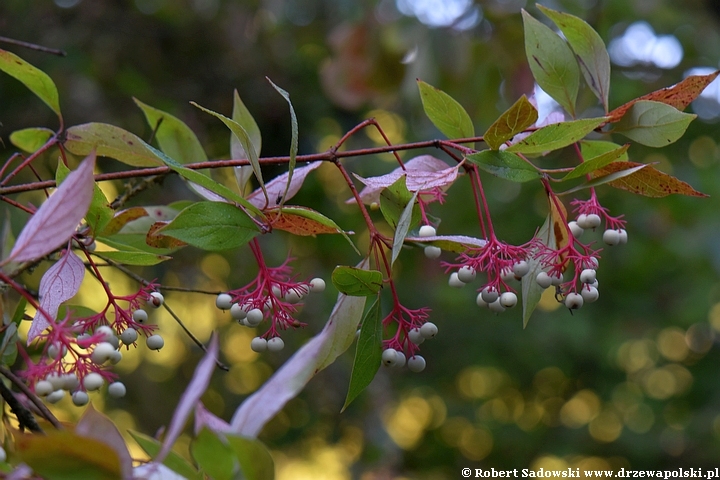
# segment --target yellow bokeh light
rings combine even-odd
[[[664,328],[658,335],[657,340],[657,346],[660,353],[669,360],[674,361],[682,361],[688,356],[688,347],[685,338],[685,332],[679,328],[675,327]]]
[[[306,440],[300,449],[294,449],[284,453],[274,451],[272,454],[275,461],[276,471],[276,479],[281,480],[348,480],[352,478],[350,467],[360,456],[364,442],[362,431],[355,427],[347,427],[343,429],[341,440],[335,445],[328,444],[325,439],[317,436]]]
[[[623,420],[628,429],[636,433],[641,434],[648,432],[655,422],[655,416],[653,410],[647,405],[643,403],[639,403],[626,411],[623,416]]]
[[[534,429],[542,419],[544,412],[542,405],[534,402],[527,402],[524,407],[521,415],[516,419],[516,423],[520,429],[527,432]]]
[[[459,390],[461,394],[468,398],[487,398],[495,394],[498,389],[508,381],[507,374],[499,369],[492,367],[471,366],[464,369],[458,374],[456,382]]]
[[[230,371],[222,378],[227,389],[231,392],[238,395],[244,395],[256,390],[265,379],[269,377],[271,370],[269,366],[261,362],[253,363],[238,363],[230,366]]]
[[[253,362],[259,355],[250,348],[250,342],[256,333],[253,329],[249,329],[234,322],[222,337],[221,342],[221,350],[229,362],[233,364],[243,362]]]
[[[560,419],[563,424],[570,428],[579,428],[590,422],[597,417],[600,412],[600,400],[596,394],[590,390],[585,389],[578,392],[566,403],[562,407],[560,411]]]
[[[643,394],[641,389],[637,384],[629,382],[624,382],[619,384],[613,389],[612,398],[613,406],[621,412],[629,411],[637,406],[643,399]]]
[[[555,471],[560,470],[564,470],[570,467],[569,463],[563,459],[556,456],[547,455],[539,457],[531,462],[529,466],[531,470],[537,471],[540,469]]]
[[[623,424],[617,413],[611,410],[604,410],[589,423],[589,433],[595,440],[606,443],[615,441],[620,435],[623,428]]]
[[[487,429],[480,427],[469,427],[462,430],[458,443],[458,447],[461,453],[468,459],[474,461],[479,461],[485,458],[491,453],[493,446],[493,438],[491,434]]]
[[[405,450],[409,450],[415,447],[422,437],[426,428],[429,426],[432,419],[432,409],[429,403],[422,397],[413,395],[401,401],[399,405],[393,409],[385,412],[382,417],[384,426],[389,435],[396,444]]]
[[[568,380],[564,373],[557,367],[552,366],[544,368],[536,373],[533,379],[533,386],[543,395],[548,397],[562,395],[568,384]]]
[[[708,320],[711,325],[716,332],[720,332],[720,302],[713,304],[710,310],[708,316]]]
[[[470,421],[463,417],[449,417],[439,429],[440,438],[448,445],[452,447],[457,447],[462,432],[467,428],[472,428]]]
[[[374,117],[391,143],[396,144],[405,142],[405,136],[406,124],[403,118],[396,114],[385,110],[377,109],[368,112],[367,117],[370,118]],[[387,145],[379,131],[373,126],[369,126],[364,129],[368,137],[377,145]],[[393,157],[389,156],[385,159],[393,162]]]
[[[618,362],[619,366],[629,373],[633,373],[644,369],[652,367],[657,359],[657,349],[654,343],[648,339],[625,341],[620,347],[618,351]]]
[[[225,257],[215,253],[211,253],[202,257],[200,264],[201,271],[210,279],[217,281],[220,284],[224,285],[231,271],[230,265]]]
[[[696,166],[702,168],[708,167],[715,163],[720,157],[720,153],[714,140],[710,136],[704,135],[693,140],[688,149],[688,156],[691,162]]]
[[[657,399],[666,399],[676,393],[677,387],[677,383],[675,377],[671,372],[664,368],[657,368],[649,371],[642,377],[642,385],[648,396]]]

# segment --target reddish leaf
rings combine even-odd
[[[93,408],[92,404],[86,408],[76,426],[75,433],[86,438],[96,439],[112,448],[118,456],[122,473],[122,478],[128,480],[132,478],[132,460],[126,444],[122,436],[113,422],[107,417]]]
[[[660,171],[649,165],[632,174],[607,183],[616,188],[649,197],[658,198],[673,194],[678,194],[699,197],[707,197],[707,195],[697,191],[688,184],[672,176]],[[634,162],[614,162],[594,172],[593,177],[598,178],[619,171],[642,165]]]
[[[650,93],[635,99],[615,109],[608,114],[609,118],[608,123],[618,122],[632,106],[637,102],[643,100],[656,101],[670,105],[681,111],[685,109],[692,101],[696,99],[709,84],[720,74],[720,70],[713,73],[705,75],[696,75],[690,76],[673,86],[664,88]]]
[[[293,176],[288,189],[288,173],[282,174],[266,184],[266,188],[269,200],[266,206],[265,198],[261,188],[252,192],[247,198],[250,203],[261,209],[278,206],[281,202],[286,201],[293,197],[298,192],[302,185],[306,176],[313,170],[320,166],[323,162],[313,162],[301,167],[294,169]],[[282,199],[285,194],[286,198]]]
[[[70,250],[66,250],[63,256],[45,272],[40,282],[39,290],[40,304],[41,309],[52,318],[47,318],[39,309],[36,313],[27,335],[27,341],[29,345],[56,317],[60,304],[70,299],[78,292],[84,276],[85,269],[82,260]]]
[[[555,245],[553,247],[558,250],[560,250],[569,244],[569,237],[567,223],[567,212],[565,207],[561,201],[557,196],[553,195],[549,196],[550,210],[550,217],[552,221],[552,228]]]
[[[50,197],[36,212],[30,219],[21,232],[7,260],[12,260],[20,262],[38,259],[55,250],[69,239],[88,210],[93,196],[93,190],[94,184],[93,171],[95,163],[95,154],[91,153],[78,167],[75,171],[69,173],[65,180]]]
[[[265,211],[268,222],[272,225],[273,229],[287,231],[295,235],[304,236],[313,236],[319,234],[336,234],[341,232],[337,229],[306,216],[297,214],[296,212],[292,212],[285,208],[281,210]],[[300,207],[293,207],[294,210]],[[315,212],[309,209],[311,212]]]

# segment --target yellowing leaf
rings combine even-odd
[[[650,165],[646,166],[632,174],[607,183],[616,188],[632,192],[644,196],[657,198],[675,194],[699,197],[707,197],[707,195],[697,191],[688,184],[670,175],[656,169]],[[642,165],[634,162],[614,162],[600,169],[595,171],[593,175],[597,178],[617,172]]]
[[[530,102],[525,95],[520,98],[490,126],[483,136],[484,141],[491,149],[495,150],[499,149],[502,144],[535,123],[538,118],[538,113],[536,109]]]

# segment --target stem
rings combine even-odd
[[[55,55],[62,56],[66,56],[67,54],[65,51],[44,46],[19,40],[8,38],[9,37],[0,36],[0,42],[11,44],[38,51]]]
[[[26,158],[9,174],[5,178],[0,181],[0,186],[3,186],[16,175],[24,168],[37,158],[40,154],[44,152],[53,146],[59,141],[56,133],[41,147],[36,151]],[[52,186],[56,185],[53,180],[53,185],[49,185]],[[0,188],[0,193],[5,193],[1,190]],[[45,183],[43,182],[37,182],[40,183]],[[40,187],[43,188],[48,188],[46,187]]]
[[[0,373],[11,381],[21,392],[25,394],[28,399],[38,408],[44,418],[53,425],[56,429],[61,430],[63,429],[62,425],[39,398],[15,375],[5,366],[0,366]]]

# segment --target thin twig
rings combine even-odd
[[[7,43],[42,52],[60,56],[66,56],[67,54],[65,51],[27,42],[6,37],[0,36],[0,42]]]
[[[63,427],[59,421],[38,397],[26,386],[24,382],[15,375],[5,366],[0,366],[0,373],[11,381],[19,390],[23,392],[26,396],[38,409],[46,420],[52,424],[57,429],[62,431]]]
[[[22,405],[20,401],[15,396],[6,386],[3,382],[0,381],[0,394],[15,415],[21,429],[26,429],[32,432],[39,433],[44,433],[41,427],[37,423],[32,413]]]

